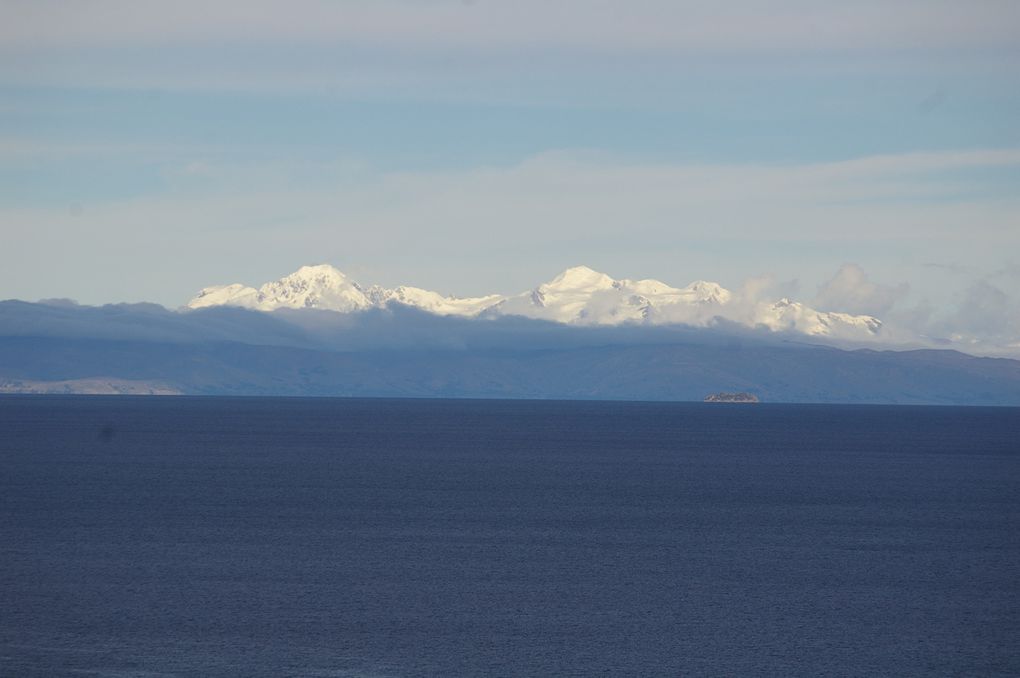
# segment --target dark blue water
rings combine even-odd
[[[236,676],[725,675],[1019,675],[1020,667],[1020,409],[393,400],[3,397],[0,406],[0,675]]]

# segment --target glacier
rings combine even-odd
[[[364,287],[328,263],[301,267],[295,272],[256,288],[237,283],[204,288],[185,305],[189,309],[230,306],[268,312],[280,309],[314,309],[346,313],[404,305],[442,316],[480,317],[517,316],[571,325],[679,324],[705,328],[726,321],[752,328],[763,328],[776,332],[791,332],[817,337],[864,340],[879,336],[883,322],[871,316],[813,309],[802,303],[785,298],[773,301],[749,300],[713,282],[698,280],[678,289],[655,279],[616,279],[586,266],[572,266],[552,279],[520,294],[460,298],[412,286],[400,286],[390,289],[376,285]]]

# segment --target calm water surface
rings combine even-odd
[[[162,676],[805,675],[1020,675],[1020,409],[545,402],[11,396],[0,398],[0,676]]]

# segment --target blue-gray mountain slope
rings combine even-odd
[[[850,350],[794,342],[782,337],[730,328],[710,330],[683,328],[578,328],[522,319],[477,320],[444,318],[413,311],[377,311],[348,315],[320,312],[260,313],[226,308],[177,314],[152,304],[91,307],[0,302],[0,384],[104,378],[152,382],[186,394],[696,400],[716,391],[748,391],[768,402],[814,402],[1020,405],[1020,361],[969,356],[955,351],[927,350],[898,351]]]

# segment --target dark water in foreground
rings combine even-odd
[[[437,675],[1020,675],[1020,409],[543,402],[52,397],[0,397],[0,675],[193,676],[228,675],[383,676]]]

